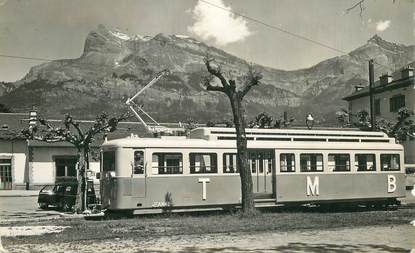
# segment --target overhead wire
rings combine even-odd
[[[314,44],[331,50],[340,53],[345,54],[349,54],[343,50],[336,48],[332,46],[313,39],[307,37],[296,33],[291,32],[287,30],[274,25],[269,24],[264,22],[260,20],[243,14],[238,12],[233,11],[229,9],[210,2],[206,0],[196,0],[194,1],[199,1],[211,6],[244,18],[247,20],[263,25],[269,28],[292,36]],[[378,63],[374,61],[374,63],[380,66],[387,68],[389,68],[388,66]],[[369,61],[370,59],[368,58],[365,60]]]

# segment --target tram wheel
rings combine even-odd
[[[48,204],[44,203],[39,203],[39,207],[44,210],[47,210],[49,206]]]
[[[223,209],[222,210],[229,213],[233,214],[237,212],[238,210],[239,209],[235,206],[225,206],[221,208]]]
[[[134,210],[108,210],[104,212],[106,219],[115,219],[132,218],[133,216]]]

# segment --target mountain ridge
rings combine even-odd
[[[5,104],[17,111],[22,111],[34,105],[47,115],[56,116],[67,112],[80,116],[91,118],[101,110],[112,112],[126,111],[123,101],[129,96],[145,85],[155,74],[163,69],[169,69],[172,74],[162,79],[145,93],[145,109],[160,121],[182,121],[189,117],[202,121],[228,119],[231,115],[226,99],[222,94],[205,91],[201,84],[202,77],[207,74],[202,59],[207,53],[223,66],[224,73],[238,79],[244,72],[248,63],[243,59],[184,35],[167,35],[160,33],[152,37],[138,35],[132,36],[108,29],[100,24],[96,29],[90,32],[85,39],[84,50],[79,58],[58,60],[34,66],[24,78],[10,85],[0,93]],[[246,98],[248,118],[262,111],[266,111],[272,115],[281,115],[284,110],[300,119],[307,112],[313,112],[324,123],[332,124],[336,118],[334,112],[346,104],[340,99],[350,93],[355,85],[367,85],[367,59],[374,58],[379,64],[378,73],[389,72],[407,65],[415,60],[415,45],[408,46],[385,41],[376,34],[365,44],[347,54],[325,60],[310,67],[297,70],[281,70],[255,64],[253,66],[263,73],[262,85],[254,88]]]

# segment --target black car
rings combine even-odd
[[[73,206],[75,205],[77,190],[78,185],[77,182],[66,182],[62,183],[57,183],[54,185],[47,185],[42,188],[39,193],[38,200],[39,207],[42,209],[47,209],[51,206],[56,206],[59,210],[68,211],[72,210]],[[93,183],[88,181],[87,200],[87,204],[92,204],[96,203],[96,197]]]

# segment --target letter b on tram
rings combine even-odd
[[[387,185],[388,183],[387,189],[388,193],[392,193],[395,192],[396,188],[397,188],[396,181],[396,177],[392,175],[388,175],[387,178]]]

